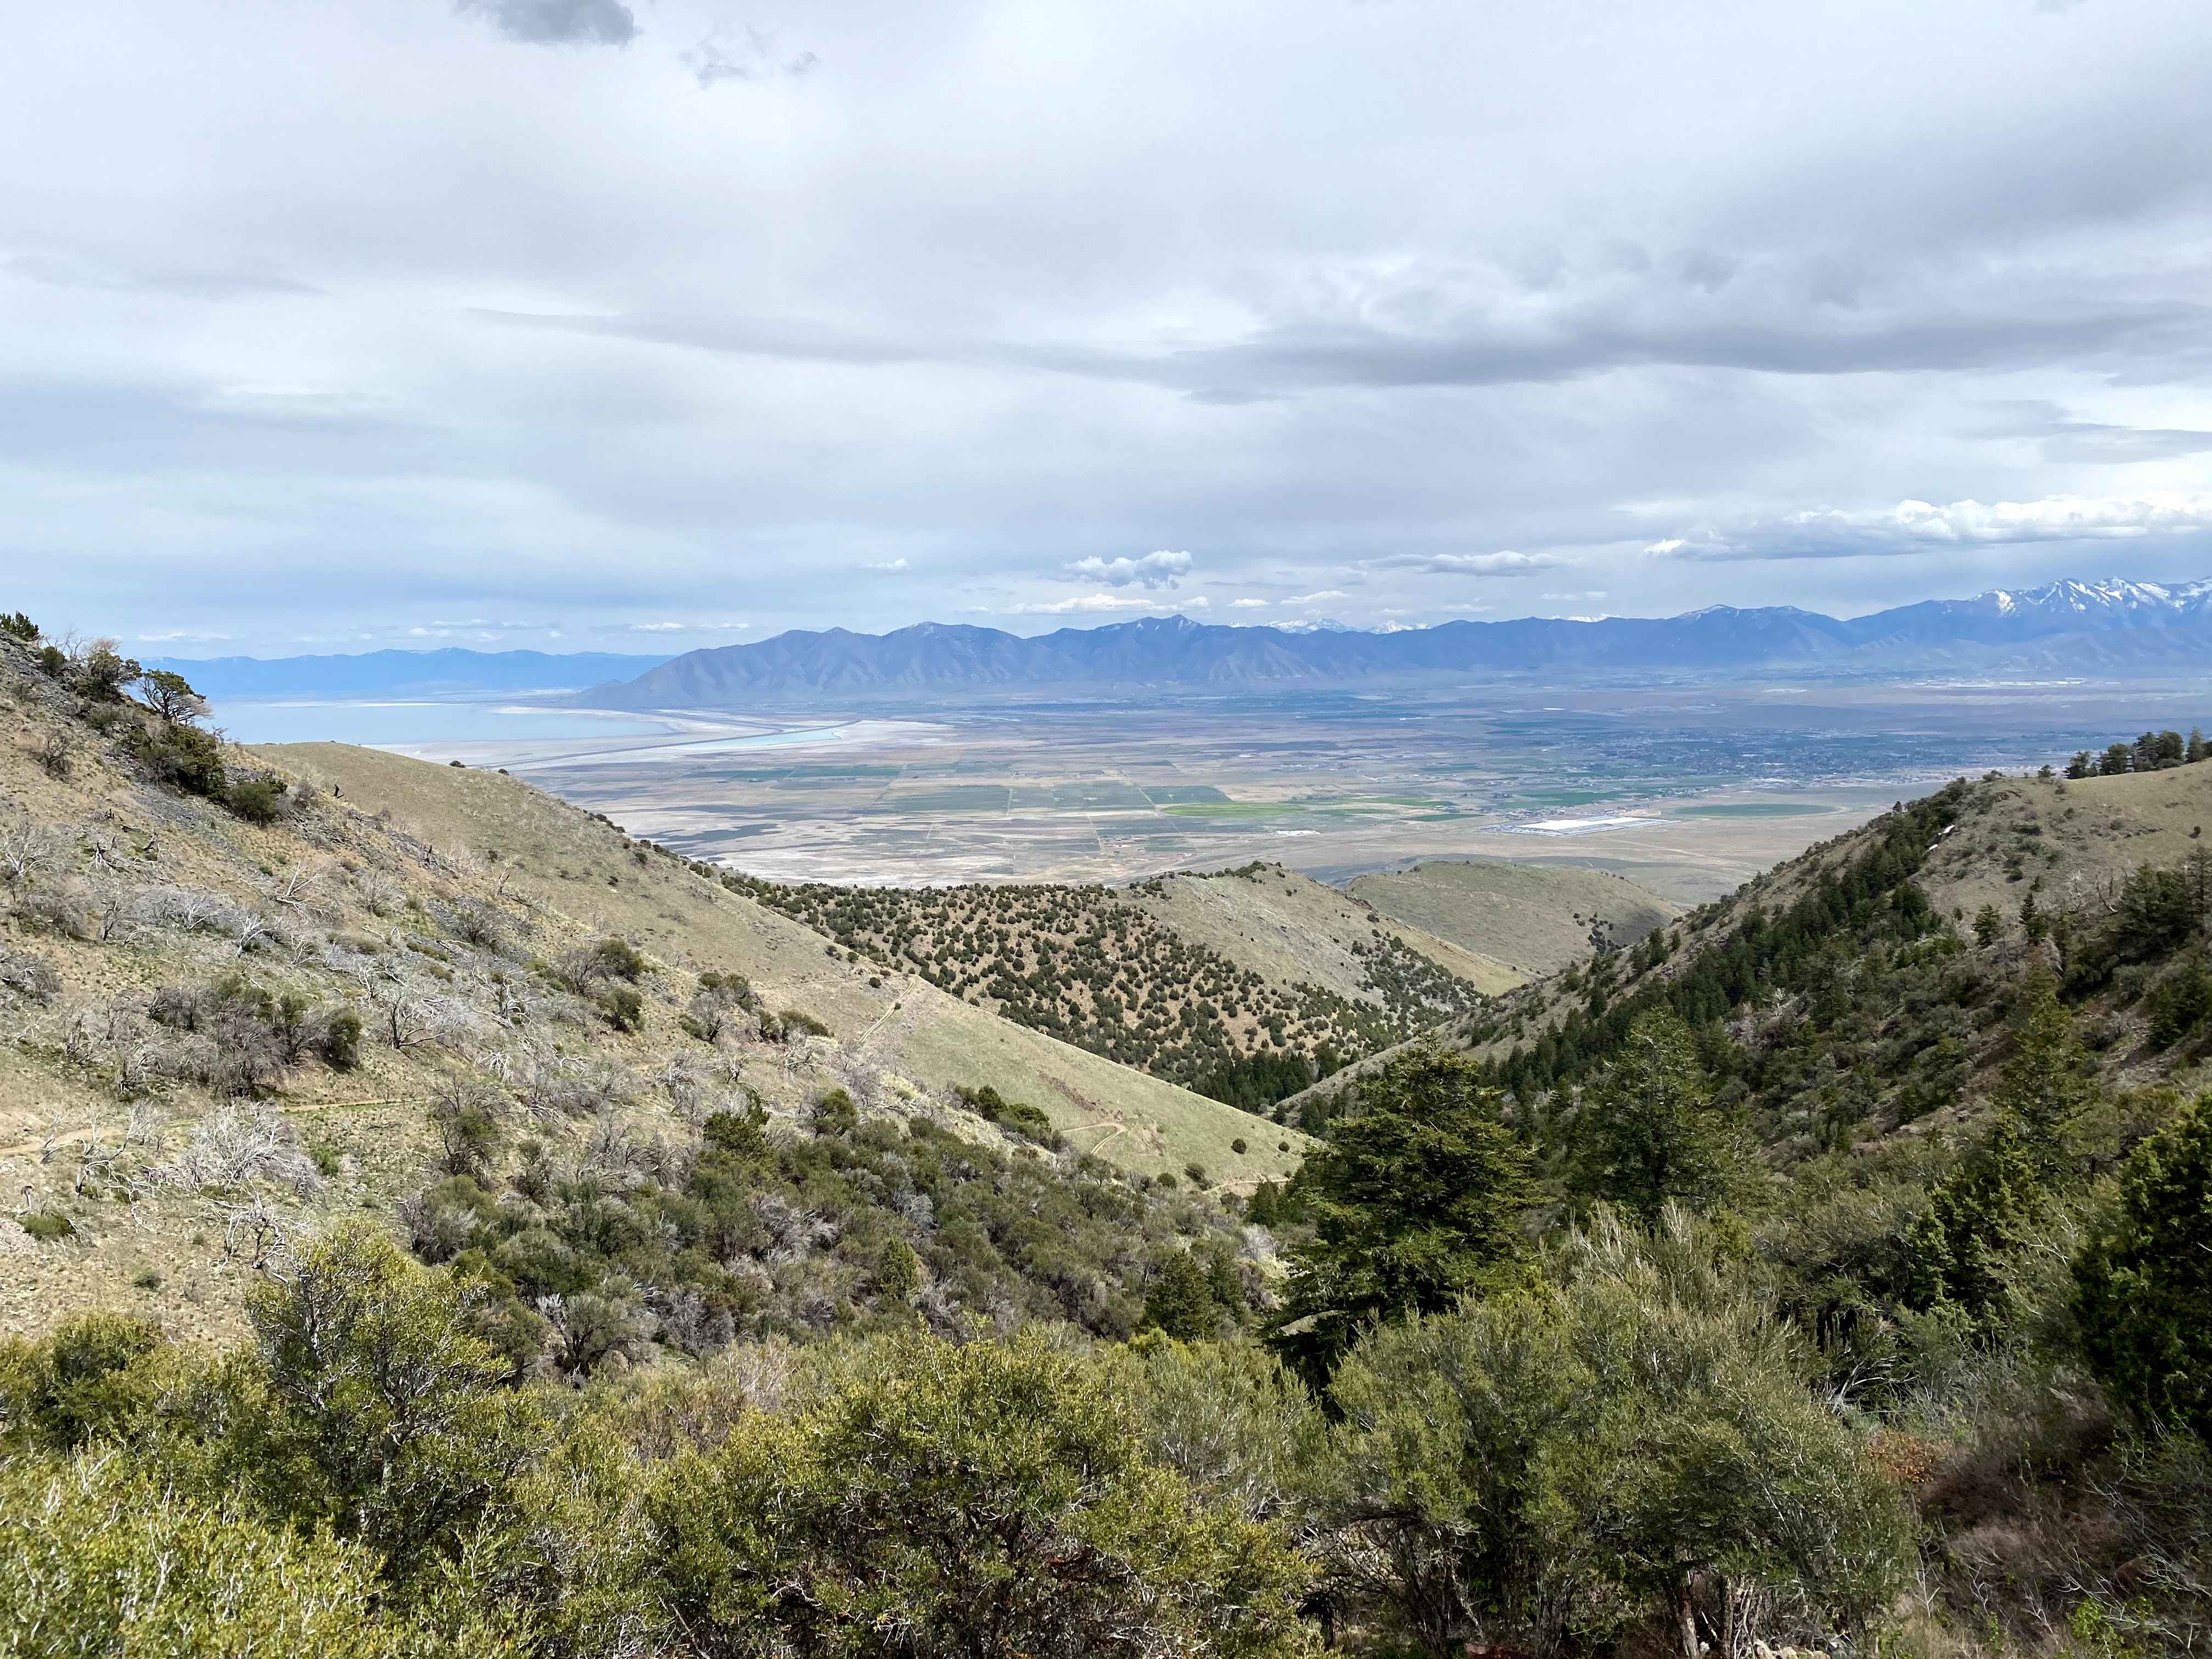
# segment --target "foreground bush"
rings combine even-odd
[[[0,1651],[25,1656],[130,1655],[132,1659],[197,1659],[269,1654],[289,1659],[491,1659],[520,1650],[475,1626],[444,1633],[378,1613],[377,1559],[362,1547],[265,1523],[233,1507],[191,1502],[126,1471],[124,1460],[112,1455],[70,1460],[27,1459],[0,1466]]]
[[[653,1501],[674,1610],[705,1654],[769,1651],[771,1638],[805,1655],[960,1654],[982,1659],[1200,1652],[1255,1656],[1301,1651],[1305,1639],[1293,1612],[1307,1570],[1276,1530],[1197,1498],[1183,1479],[1149,1460],[1128,1409],[1093,1364],[1033,1334],[1006,1346],[957,1346],[915,1335],[862,1354],[852,1375],[787,1419],[763,1420],[714,1453],[681,1460]]]
[[[1516,1643],[1546,1652],[1577,1651],[1656,1620],[1686,1656],[1737,1650],[1749,1617],[1816,1634],[1862,1625],[1886,1604],[1910,1555],[1909,1516],[1901,1497],[1874,1470],[1856,1436],[1808,1390],[1792,1338],[1712,1255],[1711,1241],[1678,1210],[1648,1240],[1607,1218],[1570,1243],[1547,1285],[1380,1329],[1352,1352],[1332,1385],[1346,1418],[1319,1475],[1319,1502],[1339,1595],[1431,1655],[1456,1654],[1469,1638]]]

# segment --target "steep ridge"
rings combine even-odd
[[[1946,1135],[1972,1117],[2006,1049],[2005,1013],[2026,975],[2051,973],[2094,1052],[2097,1073],[2117,1088],[2201,1074],[2212,994],[2195,954],[2212,910],[2212,767],[2199,763],[2108,777],[2000,776],[1957,782],[1777,866],[1734,894],[1653,932],[1639,945],[1534,982],[1439,1030],[1436,1041],[1473,1053],[1516,1099],[1565,1098],[1617,1054],[1638,1012],[1670,1007],[1707,1034],[1703,1055],[1747,1104],[1771,1155],[1787,1159],[1894,1135]],[[1355,1097],[1358,1076],[1390,1059],[1386,1052],[1283,1103],[1284,1115],[1316,1127]]]
[[[257,1253],[349,1206],[386,1212],[489,1146],[635,1193],[674,1190],[705,1119],[757,1112],[777,1147],[819,1146],[824,1101],[843,1102],[863,1139],[881,1127],[973,1147],[958,1181],[1039,1182],[1040,1202],[1085,1186],[1141,1237],[1168,1217],[1165,1177],[1242,1189],[1294,1167],[1302,1139],[947,996],[915,977],[835,961],[819,938],[678,859],[512,778],[331,744],[251,751],[204,743],[119,696],[82,694],[77,668],[49,673],[29,647],[0,638],[0,687],[15,735],[0,748],[0,1166],[15,1211],[52,1231],[34,1248],[14,1222],[1,1229],[0,1328],[35,1328],[87,1303],[135,1298],[190,1332],[228,1328]],[[761,1320],[866,1304],[836,1225],[785,1245],[764,1236],[754,1268],[717,1267],[714,1294]],[[981,1244],[940,1261],[947,1296],[1000,1298],[1010,1316],[1040,1290]],[[1069,1280],[1068,1309],[1127,1309],[1127,1285],[1089,1291]],[[674,1305],[650,1284],[629,1315],[646,1331]],[[932,1273],[926,1206],[897,1223]],[[454,1211],[403,1211],[431,1249]],[[1145,1255],[1122,1243],[1113,1253],[1141,1288]],[[221,781],[182,769],[193,757],[222,760]]]

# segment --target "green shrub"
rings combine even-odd
[[[601,970],[608,975],[628,981],[635,981],[649,970],[649,963],[642,953],[627,941],[617,938],[608,938],[598,941],[592,948],[592,953]]]
[[[1325,1542],[1382,1626],[1439,1654],[1469,1640],[1602,1645],[1639,1625],[1678,1632],[1674,1651],[1698,1652],[1696,1620],[1724,1630],[1722,1585],[1765,1603],[1776,1625],[1812,1636],[1860,1630],[1888,1603],[1912,1557],[1909,1510],[1853,1431],[1808,1389],[1798,1346],[1753,1286],[1680,1209],[1672,1209],[1656,1235],[1640,1235],[1603,1213],[1590,1233],[1572,1237],[1554,1263],[1556,1278],[1532,1293],[1470,1301],[1448,1313],[1379,1328],[1351,1352],[1331,1386],[1343,1419],[1318,1482]],[[1374,1576],[1354,1565],[1361,1555],[1385,1567]]]
[[[642,996],[634,987],[622,982],[604,986],[597,994],[596,1001],[610,1024],[617,1030],[634,1032],[642,1029],[645,1017]]]
[[[214,734],[190,724],[153,722],[140,725],[129,739],[131,750],[148,769],[156,781],[189,794],[211,799],[223,799],[228,786],[220,740]]]
[[[0,633],[27,644],[37,644],[42,637],[40,629],[24,612],[18,611],[10,614],[0,614]]]
[[[957,1087],[955,1095],[985,1120],[1011,1132],[1056,1150],[1065,1145],[1064,1139],[1053,1127],[1049,1117],[1042,1109],[1024,1102],[1007,1100],[989,1085],[975,1088]]]
[[[73,1236],[76,1231],[68,1216],[56,1211],[48,1210],[27,1212],[19,1218],[19,1224],[32,1237],[41,1242],[54,1242]]]
[[[349,1072],[358,1066],[363,1025],[360,1016],[350,1008],[340,1007],[321,1020],[315,1046],[327,1065],[336,1071]]]
[[[510,1656],[519,1650],[473,1620],[442,1635],[380,1613],[376,1557],[366,1548],[265,1523],[234,1505],[192,1501],[112,1456],[70,1461],[37,1458],[0,1468],[0,1650],[28,1655],[126,1655],[149,1659],[196,1659],[196,1656],[282,1653],[289,1659],[433,1659],[433,1656]]]
[[[1151,1461],[1128,1404],[1098,1364],[1027,1333],[1005,1346],[908,1336],[864,1354],[841,1381],[784,1419],[753,1413],[714,1454],[679,1458],[659,1480],[647,1504],[672,1610],[704,1652],[793,1651],[856,1656],[899,1652],[1055,1659],[1200,1651],[1253,1659],[1305,1650],[1296,1609],[1310,1571],[1279,1529],[1198,1496],[1180,1476]]]
[[[286,802],[286,787],[282,779],[265,775],[230,784],[223,794],[224,803],[235,817],[260,826],[272,825],[283,817]]]
[[[164,1346],[158,1324],[141,1316],[96,1311],[70,1317],[41,1341],[0,1340],[0,1432],[17,1445],[58,1452],[72,1451],[98,1438],[117,1437],[143,1411],[152,1390],[148,1363]]]

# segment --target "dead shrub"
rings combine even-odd
[[[240,1188],[258,1180],[288,1188],[299,1198],[312,1198],[320,1193],[322,1182],[309,1157],[301,1150],[292,1126],[279,1114],[265,1107],[242,1109],[225,1107],[199,1121],[177,1155],[152,1171],[159,1180],[196,1192]]]

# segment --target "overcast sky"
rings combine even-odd
[[[647,651],[758,638],[787,627],[966,621],[1026,630],[1170,609],[1217,621],[1668,613],[1711,603],[1791,603],[1840,613],[2063,575],[2212,576],[2212,18],[2203,0],[1279,0],[1077,4],[933,0],[71,0],[10,14],[0,72],[0,606],[183,656],[447,643]]]

